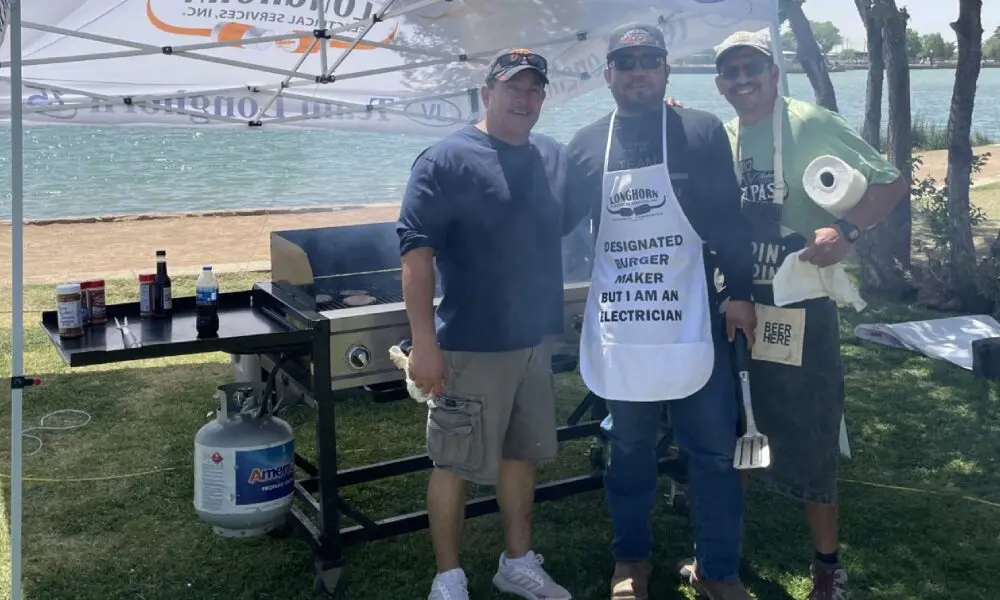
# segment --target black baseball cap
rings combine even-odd
[[[620,50],[633,47],[642,47],[660,50],[665,54],[668,52],[662,31],[657,26],[639,23],[628,23],[617,28],[611,33],[608,49],[608,55]]]
[[[547,61],[543,56],[530,50],[517,48],[505,50],[494,57],[491,61],[485,82],[490,83],[494,81],[506,81],[515,75],[525,70],[534,70],[539,74],[544,84],[548,84],[547,70],[548,66]]]

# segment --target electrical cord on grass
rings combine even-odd
[[[62,409],[47,414],[41,418],[38,426],[22,430],[22,437],[34,439],[38,442],[38,446],[32,452],[22,453],[26,456],[31,456],[38,453],[43,448],[43,441],[38,435],[30,435],[29,432],[36,431],[66,431],[80,428],[86,426],[92,419],[91,415],[82,410],[70,409]],[[74,413],[83,416],[85,419],[82,423],[69,425],[57,426],[51,426],[45,425],[46,419],[64,413]]]

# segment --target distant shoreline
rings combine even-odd
[[[284,220],[300,215],[304,217],[312,215],[322,221],[329,219],[347,219],[354,222],[351,213],[362,219],[367,211],[377,212],[384,216],[398,209],[399,201],[386,201],[380,202],[362,202],[337,204],[257,208],[240,208],[193,211],[134,213],[25,219],[24,226],[33,228],[62,226],[109,225],[118,227],[146,223],[152,224],[160,221],[199,220],[222,218],[234,218],[275,217]],[[921,155],[924,164],[921,170],[924,174],[933,174],[940,182],[945,177],[947,166],[947,150],[915,151],[913,155]],[[989,151],[994,154],[989,164],[989,173],[983,173],[975,180],[975,185],[993,184],[1000,181],[1000,172],[994,172],[1000,162],[1000,145],[974,146],[974,151],[980,152]],[[0,219],[0,228],[9,231],[13,224],[12,219]]]
[[[379,209],[399,206],[398,202],[387,201],[379,203],[359,203],[355,204],[260,208],[234,209],[203,211],[191,211],[168,213],[142,213],[35,219],[25,219],[22,223],[26,226],[69,225],[165,220],[170,219],[214,217],[246,217],[274,215],[310,214]],[[1,219],[0,226],[12,226],[14,222],[10,219]]]
[[[671,65],[671,73],[676,74],[708,74],[715,75],[717,72],[714,64],[692,64],[685,64]],[[943,61],[935,64],[912,64],[908,66],[911,71],[928,70],[950,70],[954,71],[957,67],[957,61]],[[851,64],[843,63],[837,63],[827,68],[830,73],[853,71],[867,71],[870,66],[866,63]],[[803,74],[804,70],[798,65],[787,67],[789,73],[798,74]],[[987,63],[982,65],[982,69],[1000,68],[1000,63]]]

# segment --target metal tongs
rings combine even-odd
[[[122,344],[125,349],[142,347],[142,344],[136,337],[129,328],[127,317],[124,317],[124,323],[119,322],[119,318],[115,317],[115,323],[117,328],[120,332],[122,337]]]

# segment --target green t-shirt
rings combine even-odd
[[[833,224],[835,217],[817,205],[806,195],[802,181],[805,168],[818,156],[827,155],[838,157],[862,173],[870,185],[891,183],[901,176],[894,166],[852,129],[840,115],[815,104],[783,96],[785,106],[782,137],[783,175],[788,191],[782,207],[781,225],[808,238],[815,230]],[[744,202],[774,202],[773,139],[773,115],[752,125],[740,127],[736,118],[726,124],[734,155],[740,162],[742,175],[740,179]]]

